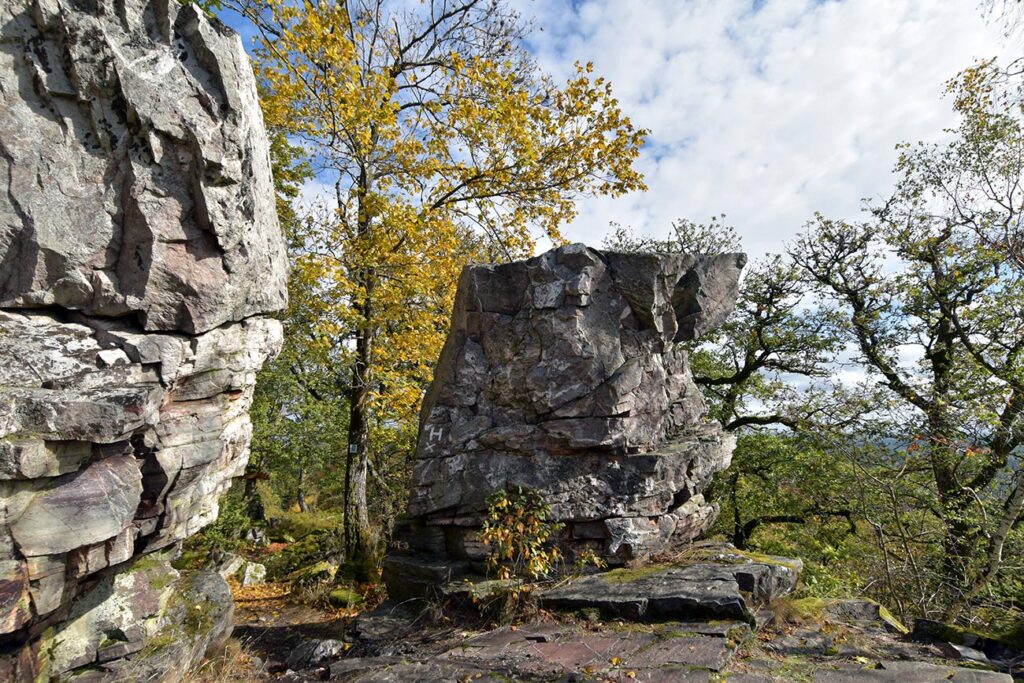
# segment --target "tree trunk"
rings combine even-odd
[[[943,546],[944,554],[940,577],[948,594],[947,605],[955,603],[968,588],[973,541],[977,538],[978,529],[966,518],[974,499],[972,493],[964,489],[957,475],[957,467],[960,457],[958,432],[953,423],[949,406],[955,390],[952,372],[954,365],[953,350],[956,339],[951,321],[944,315],[936,323],[934,345],[926,357],[930,364],[933,383],[931,404],[927,413],[929,458],[943,517]]]
[[[306,473],[305,468],[299,468],[299,473],[298,483],[296,491],[296,501],[300,512],[307,513],[308,509],[305,493],[305,487]]]
[[[254,522],[261,522],[266,521],[266,516],[265,509],[256,487],[257,477],[256,473],[251,472],[246,474],[244,488],[244,498],[246,502],[246,513],[250,520]]]
[[[369,522],[367,487],[369,448],[369,400],[372,386],[374,309],[373,302],[376,275],[370,268],[362,267],[355,273],[354,280],[363,288],[363,297],[354,304],[360,319],[360,325],[356,333],[356,346],[351,387],[349,393],[349,421],[346,478],[345,541],[348,558],[357,558],[368,550]],[[372,222],[366,200],[373,186],[373,176],[364,164],[358,176],[357,215],[358,236],[366,236],[372,229]]]
[[[356,360],[353,370],[353,383],[349,398],[348,465],[346,475],[347,489],[351,492],[346,507],[346,527],[348,531],[346,542],[350,552],[357,551],[364,546],[369,525],[367,490],[369,439],[369,427],[370,361],[372,357],[372,341],[363,333],[357,339]]]
[[[746,537],[744,533],[744,526],[742,522],[738,502],[738,482],[739,474],[735,470],[729,480],[731,505],[733,509],[733,526],[732,543],[737,549],[746,550]]]

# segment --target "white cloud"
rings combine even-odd
[[[740,232],[751,255],[781,250],[817,209],[829,215],[856,218],[864,197],[879,197],[889,192],[897,142],[936,139],[954,122],[949,101],[941,97],[944,82],[975,59],[998,54],[1006,49],[998,25],[987,25],[972,2],[936,2],[932,0],[764,0],[632,0],[518,0],[524,16],[536,18],[530,45],[545,70],[565,76],[575,60],[594,61],[596,73],[609,77],[623,108],[637,124],[653,131],[638,166],[646,173],[649,192],[616,199],[585,199],[578,219],[565,230],[569,238],[597,245],[608,231],[609,220],[627,224],[647,234],[663,234],[674,217],[702,219],[724,212]]]

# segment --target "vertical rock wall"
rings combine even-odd
[[[143,655],[159,634],[180,625],[184,601],[221,596],[194,642],[205,646],[230,624],[230,602],[210,577],[180,577],[167,565],[176,544],[216,518],[218,497],[245,468],[251,431],[248,413],[257,370],[281,345],[280,323],[265,316],[286,304],[287,259],[276,215],[268,151],[252,73],[239,37],[192,6],[172,0],[7,0],[0,4],[0,680],[63,679],[87,669],[93,678],[142,676],[124,664]],[[203,648],[180,649],[166,668],[178,671]]]
[[[384,572],[393,598],[410,596],[430,585],[480,566],[488,551],[476,539],[491,492],[522,486],[541,493],[565,531],[560,541],[569,555],[586,548],[616,564],[662,552],[675,542],[690,541],[708,528],[718,510],[701,495],[714,473],[729,465],[733,443],[717,424],[704,421],[705,404],[690,375],[687,356],[676,342],[691,340],[724,321],[735,305],[739,274],[746,261],[744,255],[622,254],[571,245],[525,261],[495,266],[470,266],[461,276],[449,334],[424,402],[408,517],[395,534],[402,551],[391,554]]]

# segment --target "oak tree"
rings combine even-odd
[[[586,193],[615,195],[643,188],[642,177],[632,166],[647,131],[635,128],[621,110],[606,79],[593,76],[590,64],[577,64],[570,78],[560,83],[540,70],[524,45],[527,27],[504,0],[431,0],[417,4],[376,0],[226,0],[223,5],[246,16],[256,28],[255,64],[266,122],[306,149],[320,185],[295,264],[312,297],[318,335],[335,350],[347,385],[348,443],[346,526],[355,550],[365,545],[370,526],[367,481],[386,450],[408,448],[419,399],[441,344],[458,271],[470,259],[517,258],[531,253],[538,233],[560,242],[559,226],[574,216],[574,202]]]
[[[1014,83],[991,62],[982,62],[949,83],[961,122],[951,143],[904,145],[896,168],[899,179],[893,197],[873,210],[871,219],[859,224],[819,217],[793,251],[794,259],[820,284],[823,296],[845,316],[846,336],[870,376],[887,391],[887,405],[878,406],[877,415],[889,417],[892,452],[903,468],[928,473],[919,503],[937,519],[935,535],[942,552],[936,572],[923,577],[932,587],[921,608],[937,605],[949,616],[956,614],[1009,569],[1007,544],[1020,524],[1024,500],[1024,477],[1018,451],[1024,443],[1024,268],[1020,256],[1022,220],[1024,216],[1024,119]]]

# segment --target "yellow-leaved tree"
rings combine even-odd
[[[349,402],[345,533],[352,551],[365,550],[370,527],[367,482],[393,447],[414,430],[416,410],[446,332],[448,311],[459,271],[467,261],[517,258],[531,254],[538,234],[560,242],[559,226],[574,217],[576,200],[583,194],[615,195],[643,188],[642,176],[632,167],[647,131],[635,128],[620,109],[607,80],[592,75],[592,65],[577,64],[570,78],[559,83],[541,71],[524,45],[526,27],[504,0],[424,0],[418,3],[378,0],[226,0],[224,7],[242,13],[256,28],[255,63],[266,123],[305,149],[323,190],[306,220],[296,267],[316,306],[317,336],[336,353]]]

